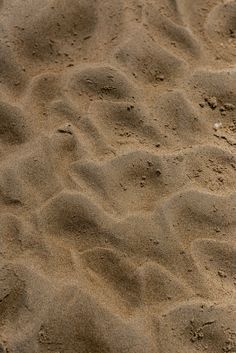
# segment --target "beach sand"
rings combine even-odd
[[[236,353],[236,153],[236,1],[203,0],[0,0],[0,292],[0,353]]]

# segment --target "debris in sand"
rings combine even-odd
[[[73,135],[72,131],[71,130],[71,125],[69,124],[65,126],[57,129],[57,132],[67,134]]]
[[[120,183],[121,188],[125,191],[127,190],[127,186],[122,183]]]
[[[225,110],[224,106],[221,106],[219,109],[220,112],[222,116],[225,115],[226,115],[226,108]]]
[[[132,111],[130,110],[134,109],[134,105],[129,105],[127,108],[128,111]]]
[[[153,166],[153,163],[151,161],[147,161],[148,166],[151,167]]]
[[[236,345],[233,339],[228,339],[225,343],[224,347],[222,349],[223,352],[230,353],[230,352],[233,353],[236,351],[235,348],[236,350]]]
[[[218,104],[217,105],[217,101],[216,97],[206,97],[205,100],[208,104],[210,107],[210,108],[214,110],[217,106]]]
[[[199,340],[202,340],[204,338],[204,334],[203,329],[208,326],[213,324],[217,321],[215,320],[211,320],[204,323],[199,327],[197,329],[195,326],[195,322],[193,318],[190,322],[192,327],[191,332],[191,336],[190,341],[194,343]]]
[[[229,111],[233,111],[235,109],[235,105],[231,103],[225,103],[223,106],[225,110]]]
[[[235,30],[230,28],[229,31],[230,37],[232,38],[236,38],[236,31]]]

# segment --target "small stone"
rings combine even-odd
[[[216,131],[221,128],[223,127],[221,126],[223,126],[221,122],[218,122],[214,124],[213,127],[215,131]]]
[[[223,278],[226,278],[227,276],[225,272],[221,270],[219,270],[218,273],[219,276]]]
[[[209,98],[205,98],[205,100],[211,108],[211,109],[215,109],[217,106],[217,101],[216,97],[207,97]]]
[[[157,79],[161,81],[164,81],[165,78],[164,75],[160,75],[156,77],[158,78]]]

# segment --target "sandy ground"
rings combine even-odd
[[[236,1],[203,0],[0,0],[0,311],[0,353],[236,353],[236,244],[235,240],[236,206]]]

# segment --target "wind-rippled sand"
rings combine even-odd
[[[1,0],[0,6],[0,353],[236,353],[236,346],[236,126],[236,1],[202,0]]]

